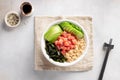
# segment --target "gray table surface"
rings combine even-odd
[[[119,46],[120,40],[120,0],[31,0],[30,2],[32,3],[35,10],[32,16],[27,18],[22,18],[22,21],[19,27],[15,28],[8,28],[4,23],[4,17],[6,13],[7,12],[13,10],[19,12],[21,12],[19,8],[21,3],[27,0],[0,0],[0,80],[97,80],[102,64],[105,55],[105,51],[101,50],[104,42],[108,42],[110,38],[113,38],[113,43],[116,47],[111,51],[108,62],[103,80],[120,80],[120,75],[119,77],[120,71],[120,44]],[[35,71],[34,68],[34,16],[41,16],[43,15],[55,16],[60,15],[73,15],[88,16],[92,16],[93,20],[93,24],[94,42],[94,66],[92,70],[85,72],[68,72],[48,71]]]

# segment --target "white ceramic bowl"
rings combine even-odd
[[[7,26],[10,27],[16,27],[20,24],[21,20],[20,16],[17,12],[13,11],[8,12],[5,16],[5,19],[4,19]],[[18,20],[17,21],[17,19],[18,19]],[[12,22],[12,20],[13,20],[13,21]]]
[[[46,28],[42,35],[41,40],[41,49],[43,53],[43,54],[48,61],[53,64],[57,66],[61,66],[64,67],[73,65],[82,60],[83,58],[86,54],[89,46],[89,42],[88,35],[85,29],[78,23],[74,21],[65,19],[63,20],[58,20],[53,22],[48,26]],[[57,62],[51,59],[47,53],[46,54],[45,45],[44,35],[52,25],[58,24],[59,23],[64,21],[68,21],[77,25],[83,30],[86,43],[86,47],[83,52],[81,56],[79,58],[72,62],[65,62],[63,63]]]

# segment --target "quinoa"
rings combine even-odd
[[[81,56],[86,46],[86,43],[84,38],[77,40],[77,42],[74,49],[69,50],[71,51],[66,52],[66,54],[64,55],[67,59],[67,62],[71,62],[76,60],[77,58]]]

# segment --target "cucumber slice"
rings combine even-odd
[[[69,22],[72,26],[73,27],[79,31],[80,31],[84,34],[83,30],[78,26],[74,24]]]
[[[79,40],[79,38],[83,38],[84,36],[83,30],[82,32],[81,30],[83,29],[80,29],[78,30],[79,27],[75,27],[75,24],[73,28],[73,24],[72,26],[68,21],[63,21],[65,22],[62,22],[59,24],[63,30],[64,30],[71,33],[77,37]]]

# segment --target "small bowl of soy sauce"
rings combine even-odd
[[[31,3],[29,2],[23,2],[20,7],[21,10],[21,14],[24,16],[31,16],[34,10]]]

